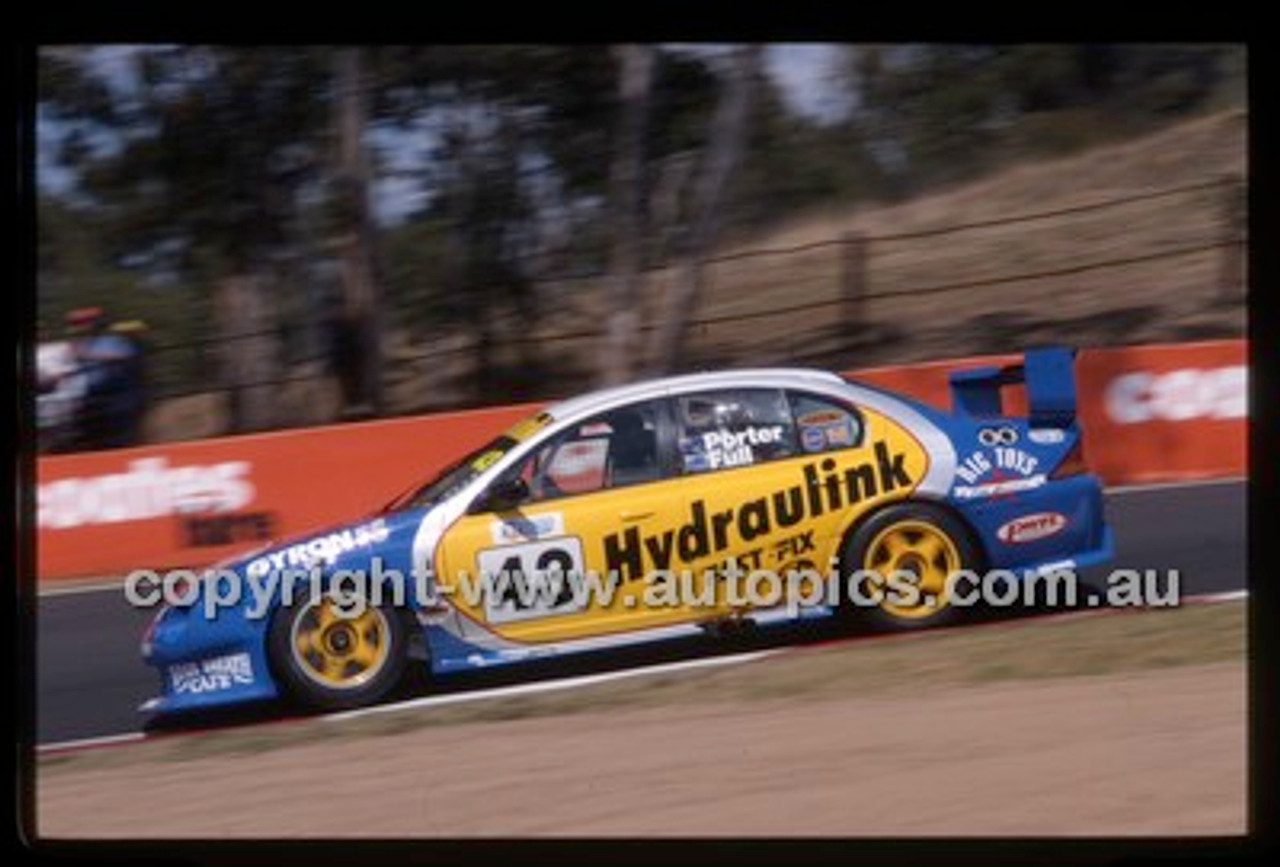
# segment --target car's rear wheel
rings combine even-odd
[[[946,509],[926,503],[907,503],[887,507],[858,526],[846,543],[842,558],[842,573],[846,580],[842,609],[846,614],[868,618],[890,628],[906,629],[937,625],[954,620],[960,612],[953,603],[948,578],[961,570],[977,570],[981,557],[965,524]],[[849,577],[859,570],[867,577],[857,584],[859,604],[850,598]]]
[[[404,620],[396,610],[386,606],[343,606],[331,595],[324,595],[278,611],[273,621],[269,638],[273,666],[291,696],[307,705],[327,709],[343,709],[371,704],[386,696],[404,676],[408,633]]]

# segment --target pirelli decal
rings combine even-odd
[[[741,503],[735,507],[709,512],[702,498],[690,503],[689,519],[679,527],[645,535],[637,526],[605,535],[603,542],[606,570],[615,571],[624,580],[638,580],[649,570],[673,568],[674,564],[694,562],[824,514],[852,507],[881,495],[912,487],[914,481],[905,467],[906,454],[891,451],[883,440],[873,444],[875,459],[839,471],[833,458],[803,465],[800,480],[794,485]]]

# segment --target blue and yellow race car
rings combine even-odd
[[[435,674],[694,634],[725,623],[772,622],[845,614],[907,627],[935,624],[956,616],[955,576],[998,568],[1026,575],[1094,565],[1113,554],[1099,480],[1086,469],[1076,411],[1072,349],[1053,347],[1027,351],[1022,364],[951,373],[952,412],[822,371],[782,368],[682,375],[604,390],[553,405],[517,425],[380,510],[346,525],[269,546],[222,565],[219,581],[238,580],[255,591],[214,609],[200,604],[215,579],[212,570],[183,603],[162,608],[142,638],[143,659],[160,673],[162,694],[141,706],[147,712],[167,712],[285,697],[323,708],[352,708],[384,698],[413,665]],[[1002,387],[1024,385],[1028,413],[1016,417],[1002,413]]]

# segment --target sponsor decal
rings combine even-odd
[[[956,474],[965,484],[972,485],[978,483],[980,479],[998,470],[1007,477],[1012,476],[1031,477],[1038,468],[1039,459],[1018,447],[994,447],[990,452],[978,451],[973,452],[961,461],[956,470]]]
[[[802,444],[806,451],[819,451],[856,445],[852,420],[848,413],[835,410],[819,410],[799,417],[797,423],[800,429]]]
[[[1059,444],[1065,441],[1065,431],[1057,428],[1031,428],[1028,433],[1028,439],[1033,443],[1045,445]]]
[[[967,499],[1009,495],[1041,486],[1048,480],[1045,474],[1036,472],[1039,468],[1039,459],[1022,449],[1010,446],[997,446],[989,450],[976,450],[961,460],[956,469],[957,483],[952,490],[952,495],[960,499]]]
[[[813,427],[801,427],[800,436],[802,447],[807,452],[817,452],[824,451],[827,447],[827,438],[823,430]]]
[[[981,444],[986,446],[1013,445],[1018,441],[1018,433],[1015,428],[1008,426],[982,428],[978,433],[978,439]]]
[[[952,492],[954,496],[960,499],[968,499],[1006,495],[1033,489],[1046,483],[1047,478],[1043,473],[1034,476],[1004,481],[994,481],[972,486],[965,486],[957,485]]]
[[[489,449],[471,462],[472,469],[478,473],[482,472],[491,466],[505,454],[505,451],[501,449]]]
[[[1183,421],[1200,418],[1219,419],[1241,418],[1247,416],[1247,368],[1241,364],[1210,369],[1180,369],[1158,374],[1143,371],[1128,373],[1114,378],[1105,389],[1105,405],[1109,418],[1120,424],[1133,424],[1154,421]]]
[[[730,549],[823,514],[847,508],[902,488],[910,488],[914,481],[904,468],[905,453],[891,452],[884,441],[874,443],[875,459],[837,472],[837,462],[830,458],[801,466],[801,479],[793,486],[741,502],[735,507],[709,512],[704,499],[699,498],[690,503],[688,520],[675,528],[644,534],[637,526],[606,535],[603,540],[605,571],[615,571],[626,580],[638,580],[651,570],[672,568],[674,564],[688,564]]]
[[[507,436],[517,441],[523,440],[550,423],[552,419],[549,413],[543,412],[532,417],[519,421],[507,431]]]
[[[797,418],[797,423],[804,426],[811,426],[820,427],[841,422],[847,420],[847,414],[838,410],[824,409],[808,413]]]
[[[1034,541],[1054,535],[1063,529],[1067,523],[1066,517],[1059,512],[1041,512],[1018,517],[1000,526],[996,532],[997,538],[1008,545]]]
[[[750,427],[738,432],[723,430],[710,431],[685,437],[681,442],[681,450],[685,458],[685,469],[689,471],[728,468],[752,465],[756,460],[753,447],[783,442],[784,430],[782,424],[764,427]]]
[[[176,664],[168,667],[168,674],[171,691],[175,694],[197,694],[229,689],[236,685],[252,684],[254,680],[250,656],[247,652],[212,658],[196,662]]]
[[[68,478],[39,485],[37,493],[37,524],[40,529],[67,529],[86,525],[124,522],[159,518],[181,513],[223,513],[238,510],[252,502],[256,490],[248,478],[252,465],[244,460],[205,465],[170,466],[163,456],[130,460],[126,472],[83,478]]]
[[[266,541],[276,536],[276,515],[270,512],[243,512],[227,515],[200,516],[183,518],[180,522],[184,545],[192,547],[218,546],[248,541]]]
[[[702,448],[700,437],[685,437],[680,440],[679,446],[682,457],[683,470],[687,473],[705,472],[711,468],[710,458]]]
[[[493,521],[490,525],[491,535],[495,544],[504,545],[564,534],[564,525],[563,514],[558,511],[531,516],[520,516],[509,519]]]
[[[245,570],[248,575],[258,577],[264,576],[274,569],[295,568],[307,569],[320,564],[333,562],[339,555],[385,541],[389,535],[384,520],[380,518],[368,523],[313,538],[261,556],[249,562]]]

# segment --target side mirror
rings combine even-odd
[[[500,479],[493,484],[482,501],[485,509],[492,511],[505,511],[514,508],[527,500],[530,496],[530,491],[526,482],[519,475]]]

